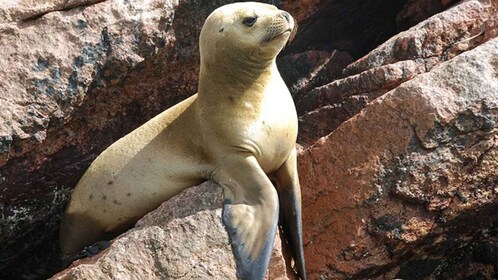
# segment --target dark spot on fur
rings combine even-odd
[[[107,198],[106,194],[105,196],[104,194],[102,197],[102,200],[106,200]]]
[[[93,195],[92,193],[89,197],[89,200],[92,200],[93,199]]]
[[[107,210],[105,209],[102,211],[105,213],[107,213]]]
[[[113,200],[113,203],[117,205],[121,205],[121,203],[116,200]]]
[[[221,28],[219,31],[220,33],[224,31],[224,28]]]
[[[109,180],[108,185],[111,185],[115,182],[111,181],[110,181]]]
[[[127,193],[127,196],[131,196],[131,193]]]

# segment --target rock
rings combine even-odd
[[[453,57],[463,52],[471,49],[494,37],[485,35],[491,33],[495,34],[498,28],[495,24],[489,28],[488,24],[495,22],[498,18],[497,9],[498,1],[463,1],[443,12],[438,14],[395,36],[362,58],[347,67],[345,71],[348,75],[357,74],[372,68],[406,60],[413,60],[427,68],[426,72],[436,65]]]
[[[355,60],[366,54],[371,50],[392,36],[396,34],[397,30],[396,22],[396,16],[402,9],[405,1],[394,1],[390,0],[380,1],[369,1],[353,0],[344,2],[338,1],[301,1],[306,3],[310,3],[311,7],[302,9],[296,12],[302,20],[299,24],[299,30],[293,44],[283,53],[298,53],[310,50],[335,50],[348,52]],[[290,12],[293,12],[293,8],[296,4],[290,4],[283,5],[289,7]],[[310,10],[315,12],[310,16],[306,16]],[[306,14],[303,16],[299,15],[302,13]],[[297,5],[302,2],[298,1]]]
[[[13,1],[2,3],[2,7],[0,10],[0,23],[10,22],[14,22],[33,19],[55,11],[60,11],[77,7],[85,6],[104,1],[105,0],[60,0],[42,1],[44,2],[29,0],[21,0],[19,1]]]
[[[293,15],[299,23],[299,31],[295,42],[283,53],[298,53],[310,50],[330,51],[331,50],[346,51],[356,59],[361,57],[397,33],[407,29],[435,14],[443,11],[458,1],[454,0],[419,0],[397,1],[389,0],[372,2],[356,0],[344,2],[338,1],[303,0],[299,1],[284,1],[282,7]]]
[[[424,279],[432,275],[447,275],[447,259],[458,256],[459,248],[470,246],[486,232],[494,232],[498,219],[496,202],[498,191],[498,39],[494,39],[432,68],[430,72],[419,75],[371,102],[360,113],[343,123],[332,133],[322,138],[302,153],[298,159],[304,206],[305,249],[310,279],[325,279],[368,278],[394,271],[393,278]],[[411,272],[418,271],[418,276],[407,277]],[[416,267],[425,267],[424,272]]]
[[[346,67],[343,72],[344,77],[312,90],[300,98],[297,103],[297,108],[300,113],[300,137],[299,142],[304,145],[310,145],[319,138],[331,132],[342,123],[356,114],[370,102],[381,95],[420,74],[429,71],[435,66],[477,46],[498,35],[498,28],[496,23],[498,18],[498,3],[483,1],[464,1],[453,7],[424,21],[404,32],[399,33],[381,45],[365,56]]]
[[[97,256],[90,259],[78,261],[70,268],[50,278],[54,280],[75,279],[236,279],[236,269],[235,262],[227,234],[221,220],[221,213],[223,199],[221,187],[213,183],[206,183],[199,186],[187,189],[138,221],[135,228],[123,234],[114,240],[110,248]],[[270,264],[269,274],[266,279],[295,279],[289,270],[282,256],[282,250],[279,236],[277,236]]]
[[[302,0],[300,1],[282,1],[282,9],[287,11],[292,14],[292,15],[296,20],[299,23],[305,22],[315,15],[322,7],[324,1],[318,0]]]
[[[278,68],[293,97],[297,99],[312,89],[329,83],[337,78],[341,75],[344,68],[352,62],[352,58],[348,53],[335,50],[331,52],[325,51],[315,51],[313,50],[284,56],[277,59]]]
[[[8,151],[9,157],[21,157],[47,138],[47,128],[51,122],[67,122],[74,108],[82,105],[86,92],[91,89],[104,87],[117,83],[135,66],[147,57],[157,54],[159,50],[174,42],[173,31],[170,27],[173,16],[174,2],[151,1],[146,5],[121,4],[117,2],[106,2],[87,7],[78,7],[70,11],[50,11],[56,7],[44,9],[41,17],[4,25],[1,31],[3,35],[0,40],[4,54],[0,59],[0,75],[4,78],[0,90],[6,93],[6,98],[0,108],[3,112],[0,130],[3,135],[12,137],[14,142]],[[31,145],[21,145],[28,141]],[[59,1],[51,4],[64,4]],[[102,19],[101,14],[109,15]],[[35,4],[34,10],[38,10]]]
[[[107,1],[95,4],[79,6],[58,11],[61,1],[43,1],[48,6],[34,16],[9,16],[9,20],[19,20],[14,22],[3,22],[0,27],[0,43],[2,51],[0,58],[1,95],[0,108],[0,278],[8,278],[25,270],[28,278],[33,272],[30,262],[41,263],[42,269],[57,267],[53,262],[47,265],[46,261],[57,262],[56,241],[48,244],[48,240],[56,240],[59,219],[70,192],[89,163],[106,147],[153,116],[196,91],[198,68],[198,32],[205,18],[214,7],[200,8],[195,1],[186,2],[152,0],[145,3],[122,1]],[[11,6],[1,6],[1,15],[15,11],[25,14],[22,7],[17,10]],[[17,2],[38,11],[42,4],[27,5],[31,2]],[[42,255],[35,257],[34,248]]]
[[[435,14],[439,13],[443,11],[458,1],[454,0],[442,0],[438,1],[430,0],[408,0],[402,10],[398,13],[396,17],[396,21],[398,26],[398,31],[402,31],[407,29],[430,17]]]
[[[314,143],[317,139],[331,132],[343,122],[360,112],[368,103],[389,90],[423,72],[425,68],[412,61],[402,61],[367,70],[359,74],[340,79],[323,86],[315,88],[309,92],[297,102],[297,107],[300,114],[299,120],[300,122],[300,132],[298,142],[302,144],[307,145]]]

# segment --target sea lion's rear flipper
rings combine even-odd
[[[222,218],[230,239],[237,266],[237,276],[244,280],[248,279],[255,280],[264,279],[273,247],[278,220],[278,196],[274,187],[253,156],[232,161],[226,161],[226,165],[215,175],[215,179],[224,189],[225,202],[224,202]]]
[[[295,268],[300,276],[301,280],[306,280],[306,275],[304,255],[303,249],[302,232],[301,201],[301,194],[297,170],[296,157],[296,150],[294,149],[286,161],[275,173],[277,181],[277,188],[280,201],[280,210],[281,216],[280,223],[287,238],[291,246],[295,263]]]
[[[86,247],[80,251],[75,254],[65,257],[62,261],[62,268],[66,268],[70,266],[76,260],[94,256],[98,254],[103,251],[109,247],[111,243],[107,241],[102,240],[104,241],[99,241],[92,245]]]

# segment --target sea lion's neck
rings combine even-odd
[[[242,57],[239,56],[233,57],[226,56],[222,61],[215,64],[205,63],[201,63],[199,82],[199,97],[202,98],[208,95],[217,98],[224,95],[238,95],[249,94],[254,89],[259,92],[270,82],[271,76],[276,69],[275,59],[262,62],[250,56]]]

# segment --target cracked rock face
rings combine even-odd
[[[498,39],[494,39],[443,63],[388,92],[371,103],[359,114],[345,122],[332,133],[318,141],[302,153],[299,159],[299,169],[304,192],[304,220],[306,252],[311,280],[322,276],[334,279],[346,277],[371,277],[388,271],[393,278],[405,278],[407,269],[415,262],[427,256],[435,265],[417,280],[439,275],[447,269],[444,258],[449,258],[459,249],[453,245],[465,246],[472,243],[472,239],[482,234],[497,220],[495,203],[498,193]],[[444,253],[430,254],[444,248]]]
[[[60,215],[73,187],[90,162],[106,147],[153,116],[196,91],[198,64],[197,35],[191,30],[199,30],[210,9],[193,9],[199,5],[195,2],[179,3],[175,1],[149,1],[145,3],[129,1],[42,1],[19,1],[0,8],[0,43],[2,51],[0,58],[0,93],[0,224],[0,278],[9,278],[14,276],[35,277],[52,273],[58,268],[57,231]],[[16,260],[22,262],[15,266]],[[33,269],[29,266],[41,267]]]
[[[96,4],[89,6],[93,1],[82,1],[62,6],[58,2],[49,7],[33,5],[29,15],[16,17],[19,21],[2,23],[0,43],[3,47],[0,59],[0,74],[3,79],[0,89],[3,93],[1,107],[0,137],[4,138],[0,164],[4,164],[9,158],[25,156],[38,144],[46,140],[49,126],[71,120],[74,109],[82,106],[88,92],[119,83],[129,71],[147,58],[157,54],[159,50],[174,42],[174,31],[171,27],[175,2],[150,1],[146,4],[133,4],[119,1]],[[21,11],[29,13],[20,7],[15,7]]]
[[[481,44],[497,36],[497,6],[496,1],[464,1],[419,23],[413,27],[394,36],[361,58],[344,68],[343,77],[324,85],[313,89],[297,97],[297,108],[300,115],[300,137],[299,142],[304,145],[308,145],[337,128],[341,123],[355,115],[371,101],[418,75],[430,71],[433,67]],[[413,2],[402,12],[409,13],[414,6]]]
[[[294,98],[299,116],[299,171],[302,184],[305,246],[309,279],[496,279],[497,272],[498,118],[498,0],[479,0],[335,1],[274,1],[297,18],[300,30],[294,42],[286,48],[277,61],[280,71]],[[11,1],[0,8],[0,151],[0,279],[46,279],[58,271],[57,232],[60,216],[74,186],[90,162],[109,145],[163,110],[196,92],[198,69],[198,34],[205,18],[217,6],[233,1],[177,1],[71,0],[31,1]],[[72,268],[55,275],[53,279],[207,279],[234,279],[234,263],[228,240],[220,221],[220,188],[207,183],[187,191],[142,219],[135,228],[117,238],[109,250],[91,259],[76,262]],[[294,279],[288,247],[278,237],[268,275],[268,279]]]

